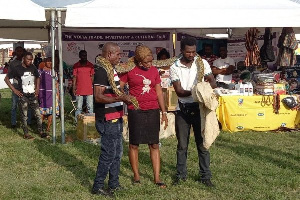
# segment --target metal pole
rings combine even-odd
[[[4,51],[6,50],[2,49],[2,66],[4,63],[5,52]],[[7,57],[8,57],[8,56],[7,55]]]
[[[53,140],[53,144],[57,143],[56,142],[56,114],[55,110],[56,104],[56,85],[55,68],[54,70],[55,64],[55,10],[51,10],[51,36],[52,54],[52,103],[53,101],[52,109],[53,107],[52,114],[52,118],[53,118],[52,122]]]
[[[62,37],[61,20],[61,11],[59,10],[57,11],[58,27],[58,39],[59,57],[59,61],[60,59],[59,66],[59,73],[60,91],[60,99],[61,107],[60,105],[61,123],[61,134],[62,144],[66,143],[65,142],[65,135],[64,118],[64,90],[63,85],[64,87],[63,76],[63,68],[62,51]]]

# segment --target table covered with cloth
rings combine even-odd
[[[290,95],[280,95],[280,102],[278,107],[277,114],[273,107],[274,97],[272,96],[263,96],[259,95],[257,96],[223,96],[219,97],[219,106],[216,112],[218,119],[222,126],[222,130],[231,132],[251,130],[258,131],[266,131],[275,130],[279,129],[283,127],[292,129],[297,127],[300,121],[300,113],[296,110],[292,110],[284,105],[282,102],[282,99]]]

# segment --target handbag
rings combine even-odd
[[[265,30],[264,39],[264,43],[260,50],[260,55],[262,63],[263,62],[273,62],[275,59],[275,55],[273,50],[272,41],[273,38],[272,35],[270,28],[266,28]]]

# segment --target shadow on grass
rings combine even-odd
[[[100,153],[100,145],[96,145],[82,142],[79,141],[75,141],[75,143],[74,147],[76,148],[85,155],[89,157],[91,159],[95,159],[98,161]],[[133,173],[130,175],[124,172],[124,168],[131,171],[131,167],[128,156],[128,143],[123,141],[123,154],[121,162],[121,166],[120,175],[121,176],[131,179],[133,178]],[[139,152],[139,160],[140,168],[146,166],[150,166],[152,169],[152,164],[150,158],[150,153],[144,152],[143,150]],[[145,178],[152,179],[152,176],[140,170],[140,176],[144,177]]]
[[[91,169],[84,165],[82,161],[78,159],[73,155],[72,155],[61,149],[62,148],[58,145],[54,145],[46,141],[40,140],[34,140],[35,145],[40,152],[44,155],[50,158],[56,163],[72,173],[73,173],[76,178],[76,179],[80,181],[82,186],[86,187],[87,189],[91,189],[92,185],[90,184],[91,178],[95,175],[95,171]]]
[[[216,142],[219,147],[227,148],[232,150],[236,153],[241,156],[247,156],[254,160],[269,162],[281,168],[286,168],[296,172],[299,172],[300,170],[299,166],[295,165],[295,164],[288,161],[289,159],[294,160],[298,162],[300,162],[300,157],[297,156],[290,153],[282,152],[283,151],[273,149],[268,147],[250,144],[246,144],[241,142],[232,141],[228,139],[222,138],[222,139]],[[275,158],[269,154],[283,156],[287,159],[285,159]]]
[[[7,128],[11,128],[11,121],[10,123],[11,115],[11,106],[12,102],[11,98],[1,98],[0,106],[2,118],[1,116],[0,119],[1,124]]]
[[[175,181],[176,177],[177,168],[176,167],[177,160],[176,151],[176,147],[174,144],[178,145],[177,144],[177,140],[174,140],[174,143],[172,143],[164,142],[169,139],[163,139],[165,140],[161,140],[162,147],[160,148],[161,164],[161,174],[166,177],[168,176],[171,177],[172,181]],[[192,146],[191,149],[193,148]],[[173,145],[175,146],[172,146]]]
[[[300,142],[300,132],[292,132],[287,135],[292,138],[293,138],[298,141],[299,144]]]
[[[0,123],[4,126],[9,129],[11,128],[11,110],[12,102],[11,98],[2,98],[0,104],[1,115],[0,119]],[[36,129],[32,129],[36,131],[37,126],[36,125],[36,121],[34,116],[32,114],[31,125],[28,126],[29,131],[33,131],[32,130],[31,126],[32,127]],[[17,127],[21,127],[20,112],[18,107],[17,109],[17,118],[16,123],[17,121]]]
[[[150,156],[150,150],[148,145],[146,144],[140,144],[139,147],[138,159],[139,165],[139,172],[141,177],[148,179],[152,181],[154,180],[153,172],[152,163]],[[125,154],[124,154],[128,160],[125,162],[124,160],[122,163],[122,164],[127,162],[128,167],[131,171],[131,166],[129,160],[129,155],[128,157],[129,151],[129,143],[126,143],[126,146],[124,146]],[[148,171],[152,173],[147,173],[144,171],[148,169],[145,168],[149,168]],[[130,174],[132,175],[131,178],[133,181],[133,172]]]

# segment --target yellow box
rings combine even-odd
[[[92,114],[82,114],[78,115],[77,130],[77,138],[81,140],[95,139],[100,137],[99,133],[97,131],[95,125],[95,115],[94,113]]]
[[[286,91],[285,84],[281,83],[276,83],[278,84],[274,84],[274,93],[277,94],[286,94]]]
[[[178,101],[178,98],[176,93],[173,87],[169,87],[167,90],[167,110],[170,111],[175,111]]]

